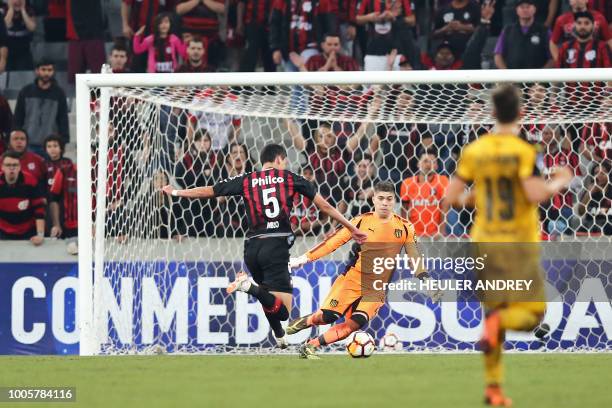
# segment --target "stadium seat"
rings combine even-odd
[[[19,91],[25,86],[33,82],[35,78],[35,73],[29,70],[27,71],[12,71],[7,73],[7,88],[10,89]]]

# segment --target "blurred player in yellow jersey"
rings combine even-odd
[[[512,85],[504,85],[495,90],[492,97],[496,126],[491,133],[483,136],[463,149],[455,176],[447,189],[444,206],[461,206],[475,198],[476,215],[471,233],[477,251],[490,250],[481,279],[531,279],[535,284],[528,298],[522,298],[515,293],[491,296],[485,292],[483,300],[485,315],[484,332],[480,344],[485,360],[485,403],[495,406],[511,406],[511,400],[504,395],[501,386],[502,378],[501,353],[506,330],[530,331],[537,327],[545,312],[543,282],[540,271],[539,243],[540,227],[538,216],[538,204],[549,199],[568,186],[572,178],[572,172],[566,168],[556,169],[551,179],[547,181],[540,175],[535,148],[519,137],[519,122],[521,114],[520,92]],[[464,194],[467,183],[473,183],[472,194]]]
[[[385,301],[385,293],[374,281],[389,282],[396,267],[384,269],[381,273],[374,273],[372,266],[375,258],[395,258],[404,248],[409,258],[415,259],[420,256],[416,243],[414,228],[411,223],[393,212],[395,201],[395,186],[388,182],[380,182],[374,186],[374,193],[373,197],[374,211],[360,215],[351,220],[352,224],[368,235],[366,242],[353,248],[353,253],[344,273],[337,278],[321,308],[314,313],[290,322],[285,332],[289,335],[313,326],[331,324],[344,315],[345,322],[333,326],[323,334],[310,340],[299,349],[301,358],[318,359],[314,352],[318,347],[336,342],[345,338],[351,333],[364,327],[376,314]],[[328,255],[349,241],[351,237],[348,229],[343,228],[304,255],[291,259],[289,266],[295,268]],[[419,279],[428,279],[426,271],[422,267],[414,272]]]

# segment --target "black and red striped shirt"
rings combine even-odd
[[[219,24],[219,16],[211,9],[202,2],[200,2],[197,6],[187,13],[183,15],[181,19],[183,31],[201,35],[209,40],[212,40],[218,38]],[[224,5],[224,0],[212,0],[216,2]],[[180,3],[183,3],[190,0],[184,0]]]
[[[49,192],[54,178],[57,170],[71,167],[73,164],[72,160],[65,158],[61,158],[58,160],[53,161],[49,160],[46,160],[44,169],[45,175],[45,184],[47,188],[47,192]]]
[[[44,196],[35,177],[26,172],[20,172],[15,184],[9,185],[6,180],[4,174],[0,173],[0,231],[8,235],[24,235],[35,229],[35,219],[45,219]]]
[[[272,8],[270,24],[270,49],[275,50],[281,50],[286,56],[291,52],[299,53],[309,48],[316,48],[322,40],[325,33],[337,33],[337,2],[330,0],[292,0],[288,1],[282,0],[274,0]]]
[[[576,40],[571,40],[564,43],[560,49],[557,64],[557,68],[607,68],[611,67],[611,52],[606,42],[596,40],[592,40],[582,43]]]
[[[543,154],[543,173],[548,176],[554,167],[567,167],[571,169],[576,176],[580,176],[581,173],[579,165],[580,163],[579,156],[573,151],[560,150],[556,152]],[[574,202],[574,194],[569,191],[556,194],[552,199],[552,204],[554,208],[559,209],[566,206],[568,207],[572,207]]]
[[[271,12],[272,0],[239,0],[245,4],[244,24],[250,24],[267,25],[269,21]]]
[[[129,7],[129,18],[128,16],[129,25],[135,33],[140,27],[145,26],[145,36],[154,31],[153,30],[153,22],[156,16],[160,11],[160,0],[122,0],[124,4]]]
[[[302,177],[288,170],[266,169],[243,174],[224,180],[214,185],[213,190],[216,196],[242,196],[246,208],[249,230],[246,237],[277,234],[282,235],[288,235],[292,233],[290,220],[296,194],[303,195],[312,200],[317,193],[314,185]]]
[[[594,149],[595,154],[602,159],[612,160],[612,122],[606,123],[599,123],[585,124],[582,130],[582,139],[586,145]]]
[[[78,210],[77,187],[77,166],[68,159],[63,159],[68,161],[69,165],[66,163],[57,169],[51,182],[49,191],[52,201],[60,203],[63,222],[63,229],[68,230],[75,230],[78,226]]]
[[[338,15],[340,23],[347,23],[355,25],[356,24],[357,6],[357,0],[338,0]]]

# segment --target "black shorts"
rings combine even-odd
[[[256,283],[267,290],[280,292],[293,293],[292,280],[288,268],[289,256],[290,258],[289,250],[293,241],[292,235],[286,237],[252,238],[245,241],[244,252],[244,261],[251,275]]]

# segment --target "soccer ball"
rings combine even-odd
[[[397,335],[393,333],[387,333],[380,339],[379,346],[380,351],[401,351],[403,348],[403,346],[399,339]]]
[[[365,358],[370,356],[374,353],[375,349],[375,342],[372,336],[366,332],[362,331],[356,331],[349,336],[347,340],[346,347],[349,355],[355,358]]]

